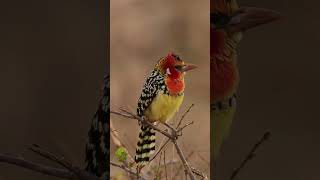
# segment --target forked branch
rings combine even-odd
[[[180,126],[182,122],[182,121],[186,115],[194,105],[192,104],[188,109],[183,115],[178,124],[176,128],[171,127],[168,129],[171,129],[171,135],[166,129],[166,131],[159,128],[143,118],[140,117],[124,109],[119,108],[119,112],[114,111],[110,111],[110,113],[130,119],[134,119],[145,125],[150,127],[159,132],[168,138],[167,142],[160,148],[160,151],[157,152],[155,156],[157,156],[159,153],[162,150],[169,140],[173,143],[179,157],[183,164],[183,166],[186,172],[190,178],[191,180],[195,180],[195,175],[203,176],[205,177],[204,173],[201,172],[191,167],[185,157],[182,150],[177,141],[180,132],[182,135],[182,131],[187,127],[193,124],[193,122],[187,124],[181,127]],[[155,157],[151,159],[153,160]]]

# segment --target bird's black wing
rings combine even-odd
[[[159,90],[166,91],[166,87],[164,82],[164,78],[162,74],[157,70],[153,70],[149,77],[147,79],[143,87],[142,92],[138,101],[137,111],[137,115],[140,117],[143,117],[144,115],[145,110],[150,106],[153,100],[156,96],[159,91]]]

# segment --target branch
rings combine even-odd
[[[58,164],[72,172],[74,172],[74,170],[71,164],[71,163],[68,162],[63,159],[65,158],[59,158],[53,154],[40,148],[41,147],[35,144],[33,144],[33,146],[28,148],[28,149],[41,156]]]
[[[185,125],[181,128],[180,127],[180,126],[182,122],[186,116],[190,111],[191,109],[194,105],[195,104],[191,104],[189,107],[182,116],[177,126],[176,127],[177,130],[178,128],[177,132],[182,132],[182,130],[188,126],[193,124],[194,123],[192,120],[192,122]],[[166,141],[156,153],[150,161],[150,162],[155,159],[162,149],[167,145],[170,140],[171,139],[167,139]]]
[[[177,138],[178,138],[177,134],[178,130],[174,129],[171,129],[172,131],[170,135],[167,131],[164,131],[155,126],[154,125],[143,118],[140,117],[124,109],[120,109],[121,112],[110,111],[110,113],[114,114],[131,119],[135,119],[142,123],[143,124],[150,127],[159,132],[170,139],[173,143],[181,160],[186,171],[191,180],[195,180],[195,177],[192,170],[183,153],[177,142]],[[187,111],[182,117],[177,127],[179,127],[186,114],[188,113],[193,106],[192,104]],[[186,128],[188,126],[187,124]]]
[[[266,132],[262,137],[252,148],[249,153],[246,157],[242,162],[239,167],[234,170],[230,177],[230,180],[234,180],[239,173],[245,166],[246,164],[256,156],[256,152],[259,147],[266,141],[270,138],[271,134],[270,132]]]
[[[166,156],[165,158],[166,152],[164,149],[164,159],[163,157],[164,164],[165,174],[166,180],[168,180],[167,169]]]
[[[192,170],[185,157],[180,147],[177,142],[178,141],[173,141],[173,145],[174,144],[178,154],[183,164],[185,169],[189,175],[191,179],[191,180],[195,180],[195,178]]]
[[[34,145],[28,149],[39,155],[62,166],[74,174],[74,176],[73,178],[77,180],[98,180],[99,178],[95,176],[92,175],[86,171],[74,166],[70,162],[66,161],[64,157],[59,157],[50,152],[45,150],[41,148],[37,145]]]
[[[14,165],[27,169],[41,173],[47,175],[70,180],[99,180],[99,178],[88,173],[88,172],[79,169],[79,173],[77,174],[68,170],[59,168],[52,167],[45,165],[26,160],[20,157],[15,156],[11,155],[0,154],[0,162]]]
[[[175,175],[174,176],[174,180],[177,176],[178,177],[179,174],[183,167],[183,165],[181,165],[178,170],[177,170]],[[194,153],[193,150],[186,158],[187,161]]]
[[[208,176],[202,172],[192,167],[191,168],[192,170],[194,174],[195,174],[200,177],[202,178],[200,179],[207,180],[208,180]]]
[[[191,104],[187,110],[182,116],[177,126],[175,127],[178,129],[186,115],[190,112],[191,108],[195,105],[193,104]]]
[[[170,140],[171,139],[167,139],[166,141],[156,153],[149,162],[153,161],[161,151],[168,143]]]
[[[14,165],[28,169],[44,174],[61,178],[66,179],[72,179],[73,173],[67,170],[62,169],[58,168],[55,168],[40,164],[29,161],[24,159],[20,157],[16,157],[11,155],[0,154],[0,162],[2,163],[6,163]]]
[[[110,162],[110,165],[117,167],[122,169],[131,175],[136,176],[137,176],[136,172],[135,172],[123,165],[117,164],[113,162]],[[146,179],[140,176],[137,177],[142,180],[146,180]]]

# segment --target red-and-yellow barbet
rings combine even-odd
[[[239,80],[239,76],[237,62],[237,48],[244,31],[257,26],[271,22],[279,18],[279,14],[273,11],[267,9],[248,7],[239,8],[235,0],[211,0],[210,15],[210,55],[211,75],[210,79],[211,95],[211,150],[212,163],[216,159],[223,141],[228,134],[236,108],[236,96]]]
[[[192,69],[196,68],[196,66],[185,62],[177,55],[170,52],[166,57],[160,59],[147,79],[143,87],[141,95],[138,101],[137,114],[140,117],[151,122],[156,122],[165,123],[173,117],[173,116],[178,110],[183,101],[185,85],[184,78],[186,72]],[[139,140],[137,144],[135,159],[137,166],[137,170],[139,171],[149,162],[151,154],[155,151],[155,131],[151,128],[141,123],[141,130],[139,134]]]

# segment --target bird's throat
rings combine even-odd
[[[222,61],[215,58],[211,58],[210,67],[211,72],[210,70],[211,85],[210,83],[211,91],[210,89],[211,95],[211,102],[222,100],[235,92],[238,84],[239,79],[238,70],[236,65],[234,61]]]
[[[184,82],[184,78],[183,77],[179,78],[175,79],[177,78],[170,78],[170,77],[166,79],[165,82],[167,86],[168,92],[169,90],[170,95],[178,95],[182,93],[183,93],[185,86]]]

